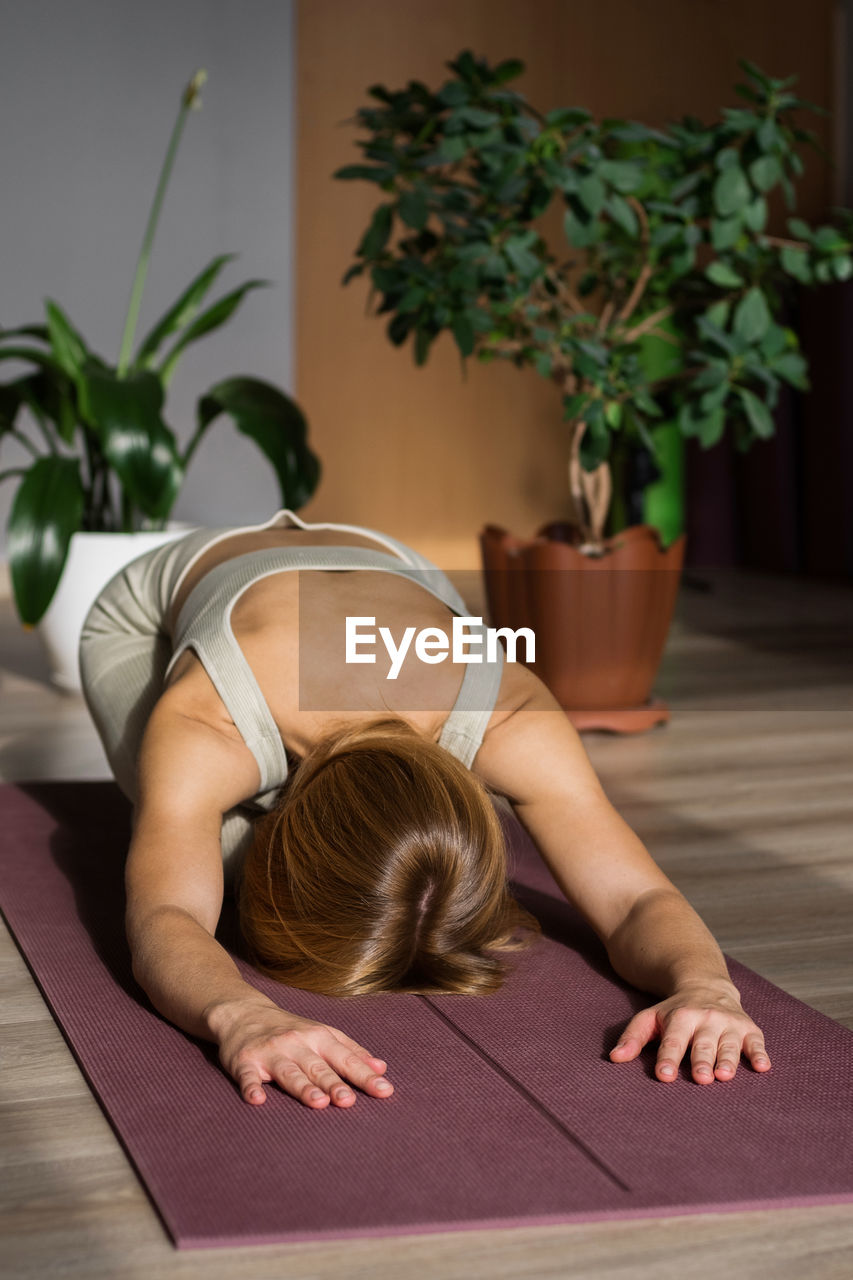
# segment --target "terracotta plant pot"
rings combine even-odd
[[[686,542],[683,534],[664,550],[657,529],[648,525],[631,526],[604,541],[605,554],[592,558],[570,544],[571,531],[565,525],[548,525],[533,539],[518,539],[500,527],[488,525],[480,536],[487,598],[493,627],[532,628],[536,642],[536,658],[531,667],[550,689],[576,728],[636,732],[670,719],[668,707],[650,693],[660,664],[678,592]]]

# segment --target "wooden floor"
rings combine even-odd
[[[587,751],[613,803],[713,930],[724,950],[804,1001],[853,1029],[853,588],[742,572],[695,571],[683,589],[655,692],[671,702],[672,723],[639,736],[583,735]],[[4,928],[0,936],[2,1063],[0,1084],[0,1271],[9,1277],[171,1278],[310,1280],[556,1277],[702,1280],[727,1276],[801,1280],[848,1280],[853,1274],[853,1206],[694,1216],[595,1225],[469,1232],[306,1245],[181,1253],[175,1252]],[[37,637],[17,628],[8,601],[0,601],[0,780],[108,777],[103,757],[80,698],[51,691]]]

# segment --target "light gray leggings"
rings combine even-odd
[[[96,600],[86,618],[81,635],[79,657],[83,694],[117,783],[132,802],[136,800],[136,766],[145,726],[163,689],[163,678],[172,653],[171,640],[164,627],[177,577],[190,558],[213,537],[214,530],[201,530],[142,555],[112,579]],[[222,829],[222,853],[227,885],[233,886],[234,874],[252,837],[253,820],[261,815],[258,810],[241,804],[224,815]]]

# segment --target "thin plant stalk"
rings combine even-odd
[[[118,377],[125,377],[131,360],[131,354],[153,243],[161,208],[188,112],[200,106],[199,92],[206,78],[206,71],[199,69],[192,78],[182,96],[179,112],[170,140],[162,168],[145,232],[134,279],[117,368]]]

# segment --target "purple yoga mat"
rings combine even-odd
[[[128,805],[115,786],[101,782],[0,786],[0,907],[66,1038],[178,1248],[191,1248],[772,1207],[853,1201],[853,1034],[734,961],[728,963],[745,1005],[765,1031],[774,1068],[761,1076],[742,1063],[733,1081],[699,1087],[684,1069],[678,1081],[663,1085],[653,1077],[656,1045],[631,1064],[612,1064],[606,1056],[630,1015],[655,1000],[615,978],[599,940],[565,901],[522,829],[511,823],[511,872],[518,896],[544,922],[545,938],[514,958],[502,991],[488,997],[379,995],[341,1001],[282,987],[252,973],[258,987],[293,1011],[338,1026],[385,1060],[396,1091],[388,1100],[359,1095],[353,1108],[314,1111],[272,1087],[262,1108],[247,1105],[218,1064],[214,1045],[186,1037],[153,1011],[132,977],[123,928],[123,858],[128,838]],[[225,915],[219,937],[227,944],[231,923]]]

